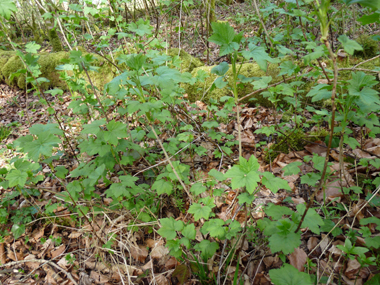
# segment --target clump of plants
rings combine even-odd
[[[5,126],[0,126],[0,141],[2,141],[6,139],[11,133],[12,131],[11,127]]]
[[[271,145],[266,153],[265,158],[265,160],[269,162],[271,157],[272,161],[279,153],[289,153],[289,151],[298,151],[303,149],[305,145],[306,134],[302,131],[298,130],[295,131],[291,130],[283,133],[277,138],[276,142]]]
[[[354,54],[355,56],[365,58],[365,59],[374,57],[378,54],[379,50],[379,42],[374,39],[368,35],[364,34],[360,36],[355,40],[362,46],[363,50],[355,50]]]

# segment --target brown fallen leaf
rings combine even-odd
[[[340,200],[340,198],[344,196],[341,190],[341,188],[340,181],[336,180],[337,181],[330,182],[329,181],[325,190],[325,197],[330,200],[337,198],[337,202],[341,201]],[[318,201],[322,201],[324,198],[324,196],[323,191],[319,191],[317,194],[317,199]],[[343,187],[345,187],[344,184]]]
[[[148,270],[152,269],[153,265],[153,263],[151,259],[150,261],[145,264],[145,265],[141,267],[141,269],[144,273],[147,269]]]
[[[153,281],[154,281],[155,284],[160,285],[169,285],[170,283],[168,279],[162,274],[158,275],[156,275]]]
[[[71,265],[66,258],[66,256],[63,256],[57,263],[62,269],[67,270]]]
[[[160,245],[163,245],[164,241],[162,240],[158,240],[148,239],[145,241],[146,245],[150,248],[153,248]]]
[[[307,259],[307,255],[303,250],[299,248],[295,248],[294,252],[288,255],[288,258],[290,262],[290,264],[296,268],[301,272],[303,272],[305,268],[304,267],[305,263],[306,264]]]
[[[348,259],[346,271],[345,269],[345,274],[350,280],[355,279],[358,273],[361,266],[359,262],[355,259]]]
[[[5,250],[4,243],[0,243],[0,260],[1,264],[5,264],[6,262],[6,255]]]
[[[177,260],[176,261],[175,257],[171,257],[165,264],[164,266],[166,270],[169,270],[174,268],[179,264]]]
[[[95,271],[91,271],[90,276],[91,279],[94,280],[95,284],[103,284],[110,281],[108,277],[102,274]]]
[[[160,259],[169,254],[169,250],[165,246],[161,245],[160,246],[154,247],[151,253],[151,258],[156,259]]]
[[[91,279],[89,275],[84,272],[80,272],[80,284],[83,285],[91,285],[93,284],[93,280]]]
[[[316,141],[315,143],[306,145],[305,148],[308,151],[312,154],[319,154],[317,155],[326,157],[326,152],[327,148],[325,143],[321,141]]]
[[[307,246],[309,251],[313,250],[318,244],[319,243],[319,239],[316,237],[312,237],[314,236],[310,237],[307,243]]]
[[[81,232],[77,232],[73,231],[73,233],[72,231],[68,237],[72,239],[74,239],[79,237],[83,234]]]
[[[25,265],[34,270],[34,269],[39,268],[41,264],[37,262],[26,262]],[[37,259],[35,255],[31,254],[27,255],[24,259],[25,260],[33,260]]]
[[[130,249],[131,256],[136,260],[137,260],[142,263],[144,263],[148,255],[148,251],[145,246],[141,245],[137,246],[139,247],[132,246]]]
[[[60,255],[61,254],[65,251],[66,247],[64,244],[61,244],[60,246],[55,249],[51,251],[51,258],[53,259]]]

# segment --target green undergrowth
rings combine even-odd
[[[0,187],[6,190],[0,202],[1,238],[11,235],[14,240],[28,243],[31,222],[36,228],[46,221],[82,229],[89,247],[102,247],[102,259],[120,261],[115,252],[125,252],[125,231],[136,232],[136,243],[144,247],[147,239],[160,239],[177,266],[172,272],[166,271],[167,277],[181,279],[177,284],[184,284],[196,278],[202,284],[252,284],[256,275],[252,270],[247,279],[243,273],[256,253],[270,254],[278,265],[264,265],[262,272],[275,285],[307,285],[324,283],[330,277],[332,283],[341,284],[340,277],[352,259],[361,266],[353,280],[360,276],[360,268],[380,265],[378,232],[380,221],[372,212],[380,205],[376,188],[380,183],[380,178],[370,176],[380,170],[380,159],[361,159],[346,164],[347,168],[362,167],[367,179],[360,180],[352,174],[352,183],[339,188],[339,197],[330,195],[329,183],[344,178],[336,174],[337,163],[317,153],[299,152],[296,157],[287,156],[274,167],[271,163],[277,155],[304,149],[308,141],[325,140],[330,136],[333,148],[344,147],[339,155],[361,148],[363,142],[375,143],[380,132],[378,78],[368,71],[351,70],[338,73],[338,86],[323,83],[326,75],[332,77],[334,55],[329,53],[329,1],[321,6],[310,19],[317,14],[319,22],[300,17],[315,29],[319,29],[323,44],[307,31],[301,32],[298,21],[271,40],[264,34],[248,38],[243,32],[239,33],[225,20],[211,23],[212,32],[207,40],[216,46],[220,58],[226,57],[231,61],[205,67],[201,61],[178,49],[169,50],[169,57],[164,51],[166,44],[162,43],[148,20],[140,19],[135,23],[124,23],[123,17],[108,17],[107,23],[113,26],[99,38],[101,48],[112,50],[116,38],[130,40],[129,54],[123,54],[120,47],[107,59],[118,64],[118,69],[101,56],[88,53],[82,48],[69,52],[37,53],[41,46],[33,42],[26,44],[24,52],[0,54],[2,79],[9,84],[28,89],[30,96],[39,96],[38,104],[44,105],[48,114],[43,121],[28,127],[27,131],[0,151],[7,156],[5,167],[0,167]],[[315,256],[305,246],[309,238],[323,235],[345,241],[335,246],[340,249],[342,266],[337,268],[340,274],[320,273],[317,262],[331,259],[329,248]],[[164,276],[151,257],[135,258],[131,251],[132,257],[126,256],[124,263],[135,267],[151,262],[153,271],[140,278],[147,284],[153,282],[153,272]],[[351,206],[360,203],[368,208],[348,227],[340,223]],[[284,16],[292,23],[289,13],[272,3],[262,13],[263,19],[272,13],[276,20]],[[337,38],[350,56],[362,46],[344,35]],[[322,196],[316,193],[316,203],[301,201],[303,189],[324,190]],[[260,89],[254,97],[260,108],[250,108],[240,102],[241,97]],[[297,269],[292,264],[291,257],[298,256],[302,249],[311,259],[302,258]],[[4,11],[16,12],[16,5],[8,0],[8,7],[0,9],[0,19],[5,20]],[[66,259],[79,254],[68,244]],[[295,9],[295,3],[281,3],[289,12]],[[67,98],[67,109],[63,111],[59,101]],[[81,33],[77,25],[67,26],[74,33]],[[338,66],[356,64],[353,57]],[[98,230],[98,218],[102,219],[103,230]],[[53,94],[53,100],[46,100],[45,93]],[[82,12],[79,4],[74,4],[75,12]],[[362,67],[376,69],[375,62]],[[0,137],[10,136],[8,127]],[[301,2],[302,9],[310,9],[309,5]],[[277,204],[262,199],[264,194]],[[45,196],[52,188],[55,195]],[[38,92],[41,87],[48,90],[42,94]],[[333,108],[325,107],[329,99]],[[88,75],[96,88],[89,85]],[[205,104],[192,104],[201,99]],[[65,214],[56,219],[63,208]],[[92,40],[91,35],[82,36]]]

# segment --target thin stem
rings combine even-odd
[[[325,180],[328,164],[330,153],[333,135],[334,135],[335,115],[336,109],[335,101],[337,84],[338,74],[338,69],[336,61],[336,56],[333,52],[331,48],[330,44],[327,38],[323,40],[329,52],[331,60],[332,58],[334,69],[334,78],[331,98],[332,110],[331,123],[331,127],[329,139],[327,147],[326,156],[324,166],[319,184],[317,188],[314,192],[310,198],[306,208],[303,214],[299,224],[295,232],[297,232],[301,227],[307,213],[313,202],[316,195],[319,190],[323,190],[323,194],[325,197]]]

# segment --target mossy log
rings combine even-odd
[[[208,101],[212,98],[218,100],[224,96],[233,96],[230,89],[226,87],[222,89],[215,88],[210,92],[210,88],[217,77],[215,74],[211,74],[211,69],[216,66],[204,66],[193,69],[192,74],[195,78],[199,72],[206,72],[209,76],[202,82],[198,82],[193,85],[185,84],[184,88],[191,102],[199,100]],[[277,64],[269,64],[266,72],[261,69],[257,63],[244,63],[239,72],[246,77],[253,77],[272,76],[272,83],[276,83],[282,80],[282,77],[279,77],[280,70]],[[242,97],[254,91],[251,83],[247,83],[243,85],[243,87],[238,89],[239,97]],[[271,106],[271,104],[268,100],[264,98],[258,93],[254,98],[258,99],[256,102],[264,106]],[[231,66],[226,74],[226,78],[231,86],[233,79],[232,72]]]

